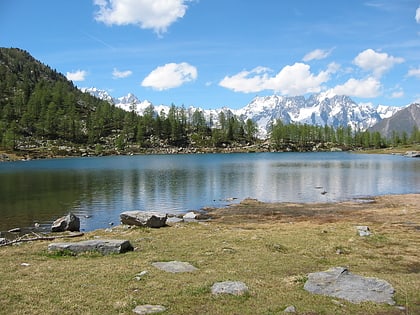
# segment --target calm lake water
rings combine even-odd
[[[32,227],[36,221],[44,228],[49,228],[52,221],[70,211],[81,217],[81,229],[85,231],[108,227],[110,222],[118,224],[120,212],[130,210],[156,210],[175,214],[205,207],[222,206],[249,197],[268,202],[314,202],[337,201],[387,194],[420,193],[420,159],[398,156],[339,153],[269,153],[178,155],[123,156],[58,159],[0,163],[0,232],[16,227]]]

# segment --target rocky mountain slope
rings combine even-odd
[[[390,117],[403,108],[400,107],[382,106],[375,107],[369,104],[358,104],[347,96],[334,95],[329,92],[315,94],[308,97],[300,96],[291,97],[275,95],[260,97],[256,97],[248,104],[242,108],[235,110],[227,108],[223,108],[211,110],[205,110],[198,108],[191,107],[186,109],[191,115],[196,110],[203,111],[204,115],[208,121],[218,124],[218,118],[220,113],[237,115],[245,121],[249,119],[257,123],[259,130],[259,136],[263,138],[267,135],[270,127],[276,120],[280,120],[285,123],[297,123],[323,126],[327,125],[332,127],[349,126],[354,130],[365,130],[380,122],[382,119]],[[133,110],[137,113],[141,115],[148,106],[153,105],[154,109],[157,113],[169,111],[169,106],[161,105],[157,106],[146,100],[141,101],[135,95],[131,94],[118,98],[114,98],[105,91],[94,88],[87,88],[82,90],[90,93],[95,96],[113,103],[118,107],[129,111]]]
[[[401,136],[404,132],[409,136],[412,132],[414,127],[417,127],[417,129],[420,129],[420,104],[416,103],[404,108],[396,113],[390,117],[384,119],[375,125],[370,128],[369,127],[369,131],[378,132],[382,135],[387,138],[391,138],[394,132],[396,132]]]

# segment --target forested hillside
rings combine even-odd
[[[21,146],[22,142],[28,145],[29,140],[63,140],[76,143],[95,143],[103,136],[107,136],[114,129],[119,129],[121,121],[126,112],[79,90],[61,74],[47,66],[37,61],[25,51],[17,49],[0,48],[0,136],[1,144],[4,148],[15,149]]]
[[[39,157],[70,156],[130,153],[155,153],[233,151],[262,151],[277,150],[298,151],[327,150],[336,145],[345,149],[383,147],[390,144],[377,132],[355,132],[346,127],[333,128],[325,126],[313,126],[297,124],[284,124],[280,121],[274,122],[268,140],[257,139],[257,124],[249,119],[245,121],[232,114],[220,113],[216,124],[206,120],[202,111],[198,110],[191,112],[182,107],[172,105],[168,113],[157,113],[151,104],[140,117],[134,110],[125,111],[108,102],[81,91],[63,75],[34,59],[28,52],[14,48],[0,48],[0,149],[28,157]],[[418,141],[416,138],[402,139],[408,141]]]

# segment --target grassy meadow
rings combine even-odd
[[[419,207],[420,195],[378,197],[371,201],[328,204],[266,204],[251,199],[224,209],[209,209],[215,219],[199,223],[179,223],[169,227],[159,229],[116,227],[111,230],[100,230],[87,233],[82,237],[69,239],[73,241],[97,238],[128,239],[135,248],[134,252],[105,256],[89,253],[73,256],[66,253],[52,253],[47,251],[47,245],[53,241],[36,241],[0,247],[0,314],[131,314],[137,304],[158,304],[167,307],[165,314],[281,314],[287,306],[294,305],[298,314],[420,314],[420,268]],[[311,294],[302,289],[308,273],[326,270],[335,266],[347,266],[352,273],[383,279],[391,283],[396,290],[395,299],[401,310],[393,306],[370,303],[353,304],[339,299]],[[243,296],[213,296],[209,290],[215,281],[243,281],[249,287],[249,293]],[[194,272],[175,274],[163,272],[150,265],[154,262],[172,260],[189,262],[200,270]],[[359,237],[356,232],[355,225],[368,225],[373,233],[371,237]],[[135,278],[141,271],[148,271],[140,280]]]

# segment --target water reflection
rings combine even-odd
[[[0,164],[0,209],[3,219],[0,223],[0,230],[6,230],[16,226],[29,226],[37,222],[48,223],[71,210],[82,218],[81,227],[87,230],[106,227],[111,222],[118,224],[119,212],[127,210],[155,210],[177,213],[209,206],[224,206],[227,198],[234,197],[240,200],[249,197],[270,202],[278,201],[307,202],[334,201],[382,194],[419,192],[420,182],[420,160],[396,156],[362,155],[342,153],[263,153],[259,154],[150,156],[87,158],[8,163]],[[324,189],[328,194],[320,194]]]

